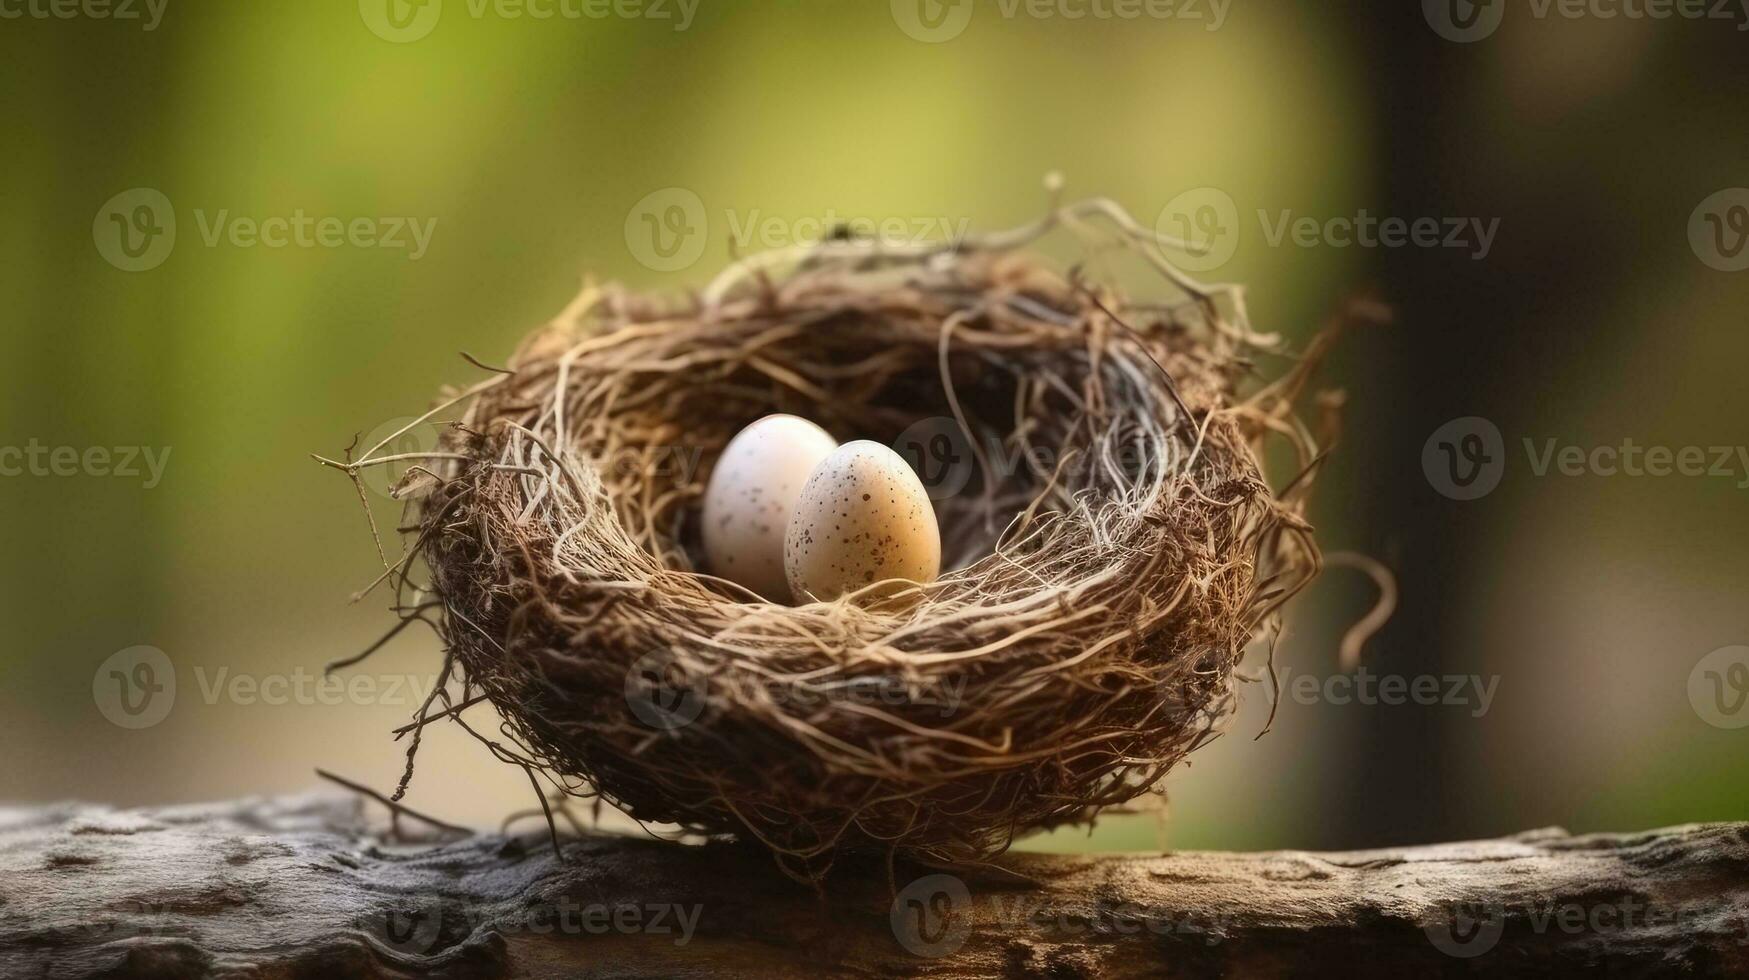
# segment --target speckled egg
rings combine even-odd
[[[839,447],[821,461],[803,487],[790,518],[785,541],[786,567],[789,585],[797,601],[830,600],[883,580],[903,579],[924,584],[934,579],[940,571],[941,538],[935,515],[925,488],[905,460],[885,445],[861,439]]]
[[[793,506],[813,469],[838,446],[833,437],[817,425],[798,416],[769,415],[748,425],[728,443],[712,471],[703,502],[703,545],[707,564],[712,572],[746,587],[772,602],[788,602],[791,597],[785,570],[784,539]]]

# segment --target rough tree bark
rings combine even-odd
[[[1694,825],[1639,834],[1573,836],[1551,829],[1499,840],[1345,853],[1176,854],[1095,858],[1008,855],[998,871],[953,873],[878,865],[838,869],[822,893],[796,885],[754,849],[721,844],[699,848],[605,837],[569,841],[559,862],[544,836],[475,836],[422,847],[388,844],[371,833],[356,800],[315,796],[128,811],[86,806],[0,811],[0,977],[470,977],[907,976],[971,977],[1290,976],[1562,975],[1590,969],[1612,976],[1749,976],[1749,824]]]

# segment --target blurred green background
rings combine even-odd
[[[1266,738],[1267,684],[1251,685],[1231,731],[1169,780],[1169,816],[1130,816],[1028,842],[1052,849],[1353,846],[1502,833],[1556,822],[1583,831],[1749,816],[1749,730],[1710,722],[1688,691],[1708,651],[1749,641],[1746,478],[1535,477],[1521,443],[1731,445],[1746,443],[1749,277],[1706,265],[1686,237],[1693,209],[1710,195],[1749,182],[1738,24],[1516,16],[1475,44],[1444,40],[1413,5],[1244,3],[1196,4],[1164,19],[1009,15],[998,2],[670,2],[636,16],[538,18],[518,5],[168,0],[158,21],[45,15],[16,0],[1,21],[0,446],[145,447],[169,454],[161,482],[90,475],[1,477],[0,798],[151,803],[303,789],[319,765],[386,789],[400,773],[402,747],[389,738],[439,664],[434,638],[410,630],[361,669],[376,693],[279,705],[225,692],[235,676],[311,683],[325,661],[360,650],[392,622],[382,597],[347,603],[379,570],[355,495],[309,459],[424,408],[440,384],[478,377],[458,351],[496,362],[573,297],[585,273],[654,288],[702,285],[732,254],[736,228],[773,217],[782,235],[826,216],[986,229],[1028,222],[1044,208],[1043,175],[1060,170],[1072,196],[1109,195],[1149,222],[1183,192],[1212,186],[1237,203],[1237,251],[1212,277],[1246,282],[1255,324],[1304,341],[1345,298],[1372,288],[1398,309],[1396,326],[1351,335],[1324,379],[1349,390],[1348,424],[1315,511],[1325,548],[1374,554],[1399,572],[1404,604],[1365,661],[1377,675],[1482,678],[1491,702],[1385,705],[1287,698]],[[530,803],[527,782],[463,737],[430,732],[410,803],[449,818],[487,824]],[[1500,219],[1492,250],[1273,245],[1258,214],[1328,217],[1376,216]],[[1501,488],[1480,501],[1448,500],[1422,474],[1424,440],[1461,415],[1497,422],[1510,459]],[[1293,676],[1332,677],[1339,635],[1373,600],[1363,577],[1335,570],[1297,605],[1279,662]],[[222,219],[364,219],[378,238],[404,217],[431,231],[427,247],[278,246],[202,234]],[[112,654],[143,644],[163,651],[177,671],[175,710],[138,731],[110,722],[100,692]],[[128,272],[102,254],[105,232],[114,197],[137,187],[159,191],[175,210],[175,245],[155,268]],[[696,260],[673,269],[634,234],[653,195],[677,187],[702,204]]]

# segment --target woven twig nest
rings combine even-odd
[[[808,876],[845,848],[880,848],[939,863],[976,860],[1006,847],[1018,833],[1074,821],[1146,792],[1212,732],[1233,703],[1233,672],[1246,648],[1318,569],[1318,553],[1300,510],[1306,478],[1273,493],[1260,468],[1260,441],[1283,434],[1304,470],[1314,463],[1310,436],[1290,411],[1306,365],[1247,395],[1253,355],[1271,344],[1245,327],[1242,305],[1188,281],[1159,258],[1156,239],[1106,202],[1063,207],[1038,225],[990,238],[906,250],[846,239],[739,262],[699,296],[675,303],[594,287],[522,347],[507,371],[450,399],[430,419],[452,422],[438,451],[408,479],[422,490],[408,527],[431,578],[409,615],[433,611],[466,695],[489,698],[505,721],[492,750],[578,795],[597,794],[642,821],[760,840]],[[716,454],[744,424],[775,411],[809,417],[842,439],[879,439],[918,461],[937,505],[946,572],[935,583],[795,607],[761,601],[698,568],[700,497]],[[1146,306],[1052,268],[1023,250],[1041,234],[1065,226],[1103,253],[1114,243],[1150,257],[1181,301]]]

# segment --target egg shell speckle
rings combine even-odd
[[[712,573],[739,583],[774,603],[791,600],[784,562],[784,537],[794,505],[806,480],[820,461],[837,447],[836,439],[812,422],[791,415],[768,415],[746,426],[726,445],[713,470],[704,496],[702,536],[706,562]]]
[[[790,517],[785,542],[785,564],[790,587],[799,602],[811,596],[825,602],[880,581],[898,578],[925,584],[939,575],[941,544],[938,524],[927,492],[909,465],[889,447],[863,439],[841,446],[822,460],[804,485]]]

